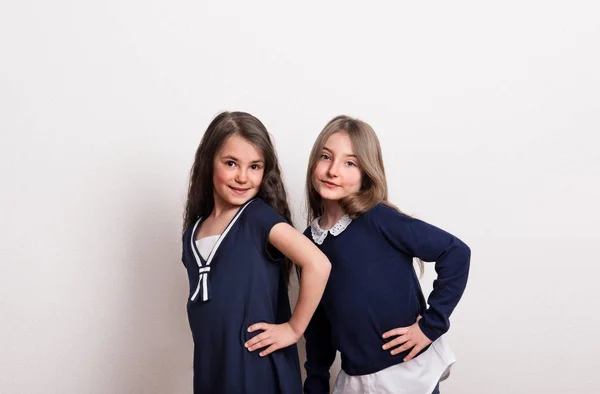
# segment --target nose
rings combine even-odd
[[[247,182],[247,173],[245,169],[239,168],[239,170],[237,171],[235,179],[237,183],[238,183],[242,184]]]
[[[328,175],[329,176],[333,178],[338,177],[339,173],[339,163],[336,162],[338,161],[331,161],[331,164],[329,165],[327,173]]]

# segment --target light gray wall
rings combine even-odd
[[[600,159],[596,151],[600,104],[600,8],[595,1],[413,2],[305,2],[292,5],[279,2],[115,1],[93,2],[4,0],[0,5],[0,265],[0,390],[1,394],[72,393],[191,393],[192,342],[185,313],[187,279],[180,261],[180,226],[188,173],[198,141],[212,117],[221,110],[246,110],[261,118],[275,137],[298,227],[304,226],[302,198],[306,160],[314,138],[329,119],[340,112],[363,118],[376,129],[383,145],[392,201],[406,211],[457,234],[473,248],[472,271],[466,294],[453,316],[449,338],[458,359],[451,379],[442,385],[444,394],[589,393],[600,392],[598,373],[600,300],[597,295]],[[430,265],[422,285],[429,292],[434,274]]]

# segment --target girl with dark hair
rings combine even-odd
[[[235,393],[296,394],[301,392],[301,378],[296,343],[306,328],[323,292],[330,269],[329,261],[312,243],[290,225],[291,216],[276,154],[265,126],[254,116],[241,112],[223,112],[211,122],[198,147],[191,173],[183,229],[183,263],[187,269],[190,287],[187,310],[194,343],[194,393],[227,394]],[[293,315],[290,310],[287,288],[292,264],[293,260],[302,270],[299,297]]]

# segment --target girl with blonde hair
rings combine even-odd
[[[365,122],[346,116],[338,116],[330,121],[317,138],[310,155],[306,181],[309,225],[305,233],[331,261],[332,269],[322,300],[305,333],[307,351],[305,393],[329,393],[329,371],[338,350],[341,354],[342,370],[335,381],[334,394],[367,393],[422,394],[439,393],[439,382],[456,359],[442,336],[450,329],[449,317],[462,295],[466,285],[470,261],[470,248],[456,237],[434,226],[404,214],[388,202],[388,191],[380,143],[373,129]],[[438,276],[426,304],[413,263],[414,258],[434,263]]]

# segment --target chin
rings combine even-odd
[[[251,193],[249,192],[245,195],[240,196],[234,195],[229,195],[226,201],[230,204],[233,205],[243,205],[250,200],[256,197],[257,193]]]
[[[345,197],[342,193],[334,191],[327,189],[319,189],[321,190],[317,190],[318,194],[320,195],[322,199],[327,200],[334,200],[336,201],[341,199]]]

